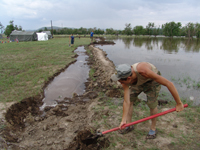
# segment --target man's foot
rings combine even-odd
[[[154,130],[150,130],[146,137],[146,139],[155,139],[156,138],[157,130],[157,128],[154,132]]]
[[[121,134],[127,134],[127,133],[132,131],[133,129],[134,131],[134,126],[128,126],[130,127],[126,127],[125,129],[117,131]]]

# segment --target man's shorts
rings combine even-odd
[[[159,94],[160,88],[161,90],[161,85],[155,81],[153,80],[151,81],[149,81],[140,86],[136,87],[138,88],[130,87],[130,101],[132,102],[136,102],[137,100],[137,96],[142,92],[144,92],[147,96],[147,104],[149,108],[153,109],[157,107],[158,103],[157,98]],[[159,71],[158,73],[160,75],[161,75]]]
[[[71,44],[74,44],[74,40],[72,38],[71,40]]]
[[[90,37],[93,42],[93,36],[90,36]]]

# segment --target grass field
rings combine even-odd
[[[54,38],[47,41],[39,41],[23,42],[15,43],[17,42],[4,43],[0,43],[0,102],[20,101],[25,98],[37,95],[41,92],[45,81],[55,73],[66,66],[71,62],[75,60],[75,58],[71,58],[76,54],[72,51],[77,47],[81,45],[87,45],[91,42],[89,38],[75,38],[75,43],[73,47],[69,47],[69,36],[64,36],[60,37],[55,35]],[[4,41],[8,41],[10,39],[4,39]]]

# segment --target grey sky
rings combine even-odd
[[[199,22],[200,14],[200,0],[133,0],[58,0],[0,0],[0,21],[5,27],[8,25],[10,20],[14,20],[14,25],[21,25],[23,29],[37,29],[41,27],[50,26],[50,22],[52,19],[53,26],[64,27],[69,27],[78,28],[82,27],[87,28],[92,28],[94,27],[103,29],[110,28],[123,30],[126,23],[131,23],[131,26],[141,25],[145,27],[149,22],[154,22],[158,26],[164,24],[164,23],[173,21],[182,23],[182,26],[190,22],[194,23]]]

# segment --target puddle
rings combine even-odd
[[[72,98],[73,94],[73,93],[77,93],[79,95],[83,94],[85,91],[85,84],[84,84],[89,76],[89,67],[86,60],[88,57],[85,53],[86,51],[83,46],[82,47],[78,47],[74,52],[78,54],[77,61],[73,64],[68,67],[65,71],[61,73],[56,77],[54,79],[46,88],[44,91],[45,98],[43,100],[44,103],[43,108],[46,106],[49,106],[56,105],[56,101],[54,100],[62,100],[66,97],[68,97]]]

